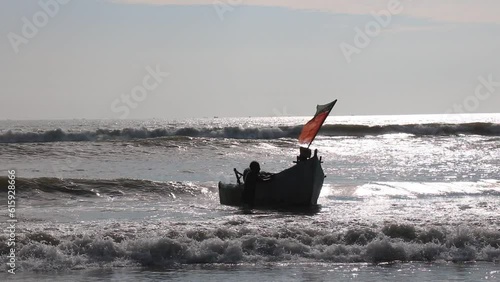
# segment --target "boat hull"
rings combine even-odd
[[[317,205],[317,201],[322,188],[325,175],[321,166],[321,162],[315,155],[314,157],[304,161],[299,162],[295,165],[279,173],[275,174],[271,180],[257,183],[255,195],[255,206],[308,206]],[[237,206],[242,206],[242,196],[244,184],[226,184],[219,181],[219,193],[220,203],[224,205]]]

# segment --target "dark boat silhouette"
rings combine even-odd
[[[322,188],[325,176],[321,165],[321,161],[316,154],[311,158],[298,162],[293,166],[278,173],[273,175],[271,180],[257,183],[254,202],[255,206],[265,207],[304,206],[312,206],[316,205]],[[243,206],[242,199],[242,195],[244,187],[244,183],[236,184],[225,184],[220,182],[218,183],[220,203],[224,205],[235,206]]]
[[[309,143],[308,148],[300,147],[300,155],[297,159],[296,164],[291,167],[273,175],[271,178],[265,181],[258,181],[255,187],[254,207],[291,207],[316,206],[322,188],[325,176],[321,164],[322,162],[315,149],[314,156],[311,157],[311,151],[309,147],[313,141],[324,122],[337,101],[336,100],[328,104],[317,106],[316,114],[303,128],[299,138],[299,143],[304,144]],[[237,184],[230,184],[219,182],[218,186],[219,192],[220,203],[224,205],[235,206],[243,206],[242,196],[246,185],[240,181],[240,177],[241,173],[234,169],[237,179]]]

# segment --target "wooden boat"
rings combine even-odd
[[[257,182],[255,189],[254,206],[278,207],[311,206],[316,205],[321,191],[325,176],[321,164],[321,158],[318,158],[316,149],[312,158],[309,147],[337,101],[336,100],[328,104],[317,106],[316,113],[312,119],[305,124],[298,139],[300,144],[309,144],[307,148],[300,146],[300,154],[295,165],[283,171],[273,175],[271,179],[267,181]],[[235,169],[238,184],[227,184],[220,182],[218,186],[219,192],[220,203],[224,205],[237,206],[243,206],[242,199],[244,184],[240,183],[239,174]]]
[[[277,206],[281,207],[286,206],[312,206],[316,205],[320,194],[325,176],[321,166],[321,162],[316,153],[313,157],[306,160],[299,161],[293,166],[274,175],[271,180],[257,183],[255,195],[255,206],[266,207],[270,207]],[[237,184],[227,184],[220,182],[218,183],[220,203],[224,205],[237,206],[242,206],[242,196],[244,185],[243,183]]]

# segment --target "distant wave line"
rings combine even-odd
[[[191,137],[246,139],[264,139],[297,138],[303,125],[296,126],[282,126],[261,128],[223,127],[198,128],[192,127],[175,128],[171,129],[161,128],[154,129],[140,128],[108,129],[99,129],[92,131],[71,132],[60,129],[49,130],[42,132],[22,132],[8,131],[0,134],[0,143],[31,143],[54,142],[86,142],[143,139],[163,137],[176,137],[180,136]],[[500,136],[500,124],[494,123],[477,122],[473,123],[450,124],[442,123],[372,125],[348,124],[328,124],[323,126],[319,133],[320,136],[372,136],[388,134],[408,134],[418,136],[440,136],[467,135]]]

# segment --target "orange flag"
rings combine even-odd
[[[308,122],[304,126],[300,135],[298,139],[300,144],[308,144],[310,145],[315,138],[317,134],[330,112],[335,105],[337,100],[325,105],[317,105],[317,110],[315,116]]]

